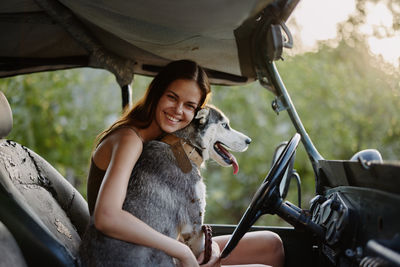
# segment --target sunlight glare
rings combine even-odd
[[[390,11],[383,3],[371,4],[373,3],[367,3],[367,12],[368,14],[366,24],[361,28],[362,32],[369,35],[373,35],[374,31],[374,27],[378,31],[377,33],[383,36],[385,35],[384,28],[391,28],[393,21],[393,17]],[[368,42],[372,53],[382,56],[384,60],[392,64],[397,67],[399,66],[400,50],[400,36],[393,36],[381,38],[373,36],[368,38]]]
[[[300,1],[293,15],[295,17],[296,21],[300,28],[300,36],[302,44],[305,48],[314,48],[316,41],[325,40],[335,38],[337,31],[337,23],[345,21],[348,17],[355,9],[355,0],[343,0],[329,1],[309,0],[307,1]]]
[[[306,0],[299,3],[293,15],[298,27],[291,28],[293,34],[298,36],[300,42],[297,46],[299,53],[315,50],[317,41],[333,39],[337,36],[337,24],[346,20],[355,10],[355,0],[338,0],[334,1],[328,0]],[[373,37],[374,30],[382,36],[386,35],[384,29],[390,29],[393,22],[393,16],[384,3],[367,3],[366,7],[367,11],[366,25],[360,27],[361,32],[369,36],[368,41],[371,52],[377,55],[381,55],[383,59],[397,67],[399,66],[400,52],[400,36],[396,35],[382,38]]]
[[[396,67],[399,67],[400,61],[399,63],[400,57],[400,36],[394,36],[396,37],[382,38],[370,37],[368,40],[369,46],[370,44],[370,49],[372,53],[382,56],[384,60],[390,63]]]

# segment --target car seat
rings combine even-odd
[[[4,94],[0,90],[0,216],[0,220],[9,230],[17,242],[29,266],[78,266],[78,249],[81,239],[89,220],[88,206],[85,200],[73,186],[43,158],[28,148],[14,141],[6,139],[7,135],[11,132],[13,124],[12,113],[10,106]]]
[[[24,267],[28,266],[27,265],[25,261],[21,251],[12,235],[4,225],[0,221],[0,266]]]

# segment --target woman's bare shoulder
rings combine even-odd
[[[123,154],[127,153],[140,155],[143,149],[143,143],[141,138],[136,132],[129,128],[124,127],[116,130],[104,139],[95,150],[93,154],[93,159],[98,167],[105,168],[107,167],[110,161],[113,154]]]
[[[143,145],[143,142],[141,137],[138,132],[129,127],[123,127],[121,128],[116,130],[109,136],[110,140],[109,140],[113,147],[114,146],[119,146],[119,145],[132,147],[133,146],[142,149]]]

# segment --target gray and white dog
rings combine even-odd
[[[237,161],[227,150],[241,152],[246,150],[251,140],[250,138],[230,127],[227,117],[215,107],[207,106],[196,114],[195,118],[187,127],[174,133],[180,140],[171,145],[160,141],[152,141],[145,143],[143,151],[132,172],[123,209],[128,211],[161,233],[186,243],[197,257],[204,250],[204,235],[201,229],[205,210],[205,186],[198,167],[192,160],[188,161],[193,153],[199,155],[201,164],[210,157],[220,165],[225,166],[232,165],[236,174],[238,167]],[[122,241],[108,237],[97,231],[92,221],[82,241],[80,253],[82,264],[90,266],[175,266],[175,260],[164,252],[159,250]],[[190,152],[182,155],[182,148],[189,145]],[[189,164],[189,168],[185,163],[185,159]]]

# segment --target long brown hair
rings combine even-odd
[[[115,130],[128,125],[143,129],[149,127],[155,115],[155,111],[159,101],[165,91],[172,82],[179,79],[192,80],[198,84],[201,92],[201,96],[199,108],[204,107],[211,95],[211,91],[208,77],[204,69],[195,62],[190,60],[178,60],[168,64],[157,74],[150,84],[143,98],[140,100],[130,109],[125,110],[121,117],[107,129],[98,135],[97,139],[97,146],[106,137]]]

